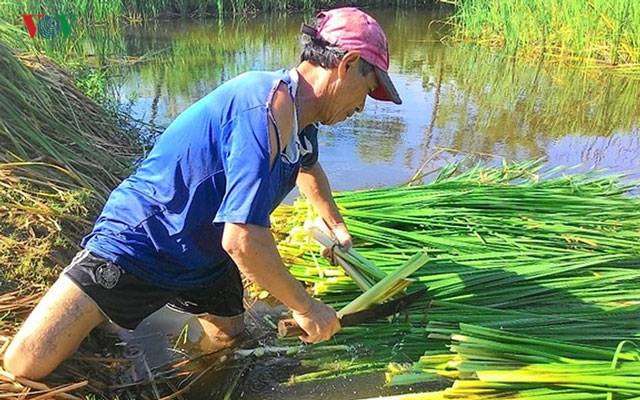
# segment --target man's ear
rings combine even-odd
[[[360,53],[357,51],[350,51],[344,55],[338,66],[338,77],[342,79],[346,76],[347,71],[352,68],[356,67],[358,62],[360,59]]]

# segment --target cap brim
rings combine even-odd
[[[391,101],[397,104],[402,104],[402,101],[400,97],[387,72],[386,72],[379,68],[374,66],[374,70],[379,84],[378,89],[368,94],[373,98],[377,100],[387,101]]]

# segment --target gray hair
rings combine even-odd
[[[337,67],[339,63],[348,51],[338,46],[333,45],[321,38],[317,37],[313,37],[307,34],[303,33],[300,40],[301,44],[300,62],[307,61],[325,68],[333,68]],[[363,77],[374,71],[374,67],[360,56],[359,71]],[[314,28],[318,28],[323,20],[319,18],[314,18],[309,25]]]

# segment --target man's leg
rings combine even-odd
[[[104,316],[92,300],[84,293],[65,275],[61,275],[45,295],[27,319],[8,348],[4,356],[4,368],[15,375],[34,380],[42,379],[49,374],[63,361],[75,352],[82,341],[91,331],[95,327],[105,320]]]
[[[229,265],[227,273],[211,286],[207,288],[184,291],[169,303],[169,307],[178,311],[191,313],[196,315],[202,327],[204,335],[201,343],[202,347],[213,349],[233,344],[234,339],[238,337],[244,329],[243,288],[242,279],[235,265]]]

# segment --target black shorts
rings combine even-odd
[[[121,327],[133,330],[146,317],[166,305],[179,311],[195,314],[207,313],[218,316],[231,317],[244,313],[242,281],[236,265],[230,265],[228,272],[211,287],[181,291],[174,291],[153,285],[134,276],[113,263],[86,250],[81,250],[64,270],[63,274],[70,278],[85,293],[94,301],[106,317]]]

